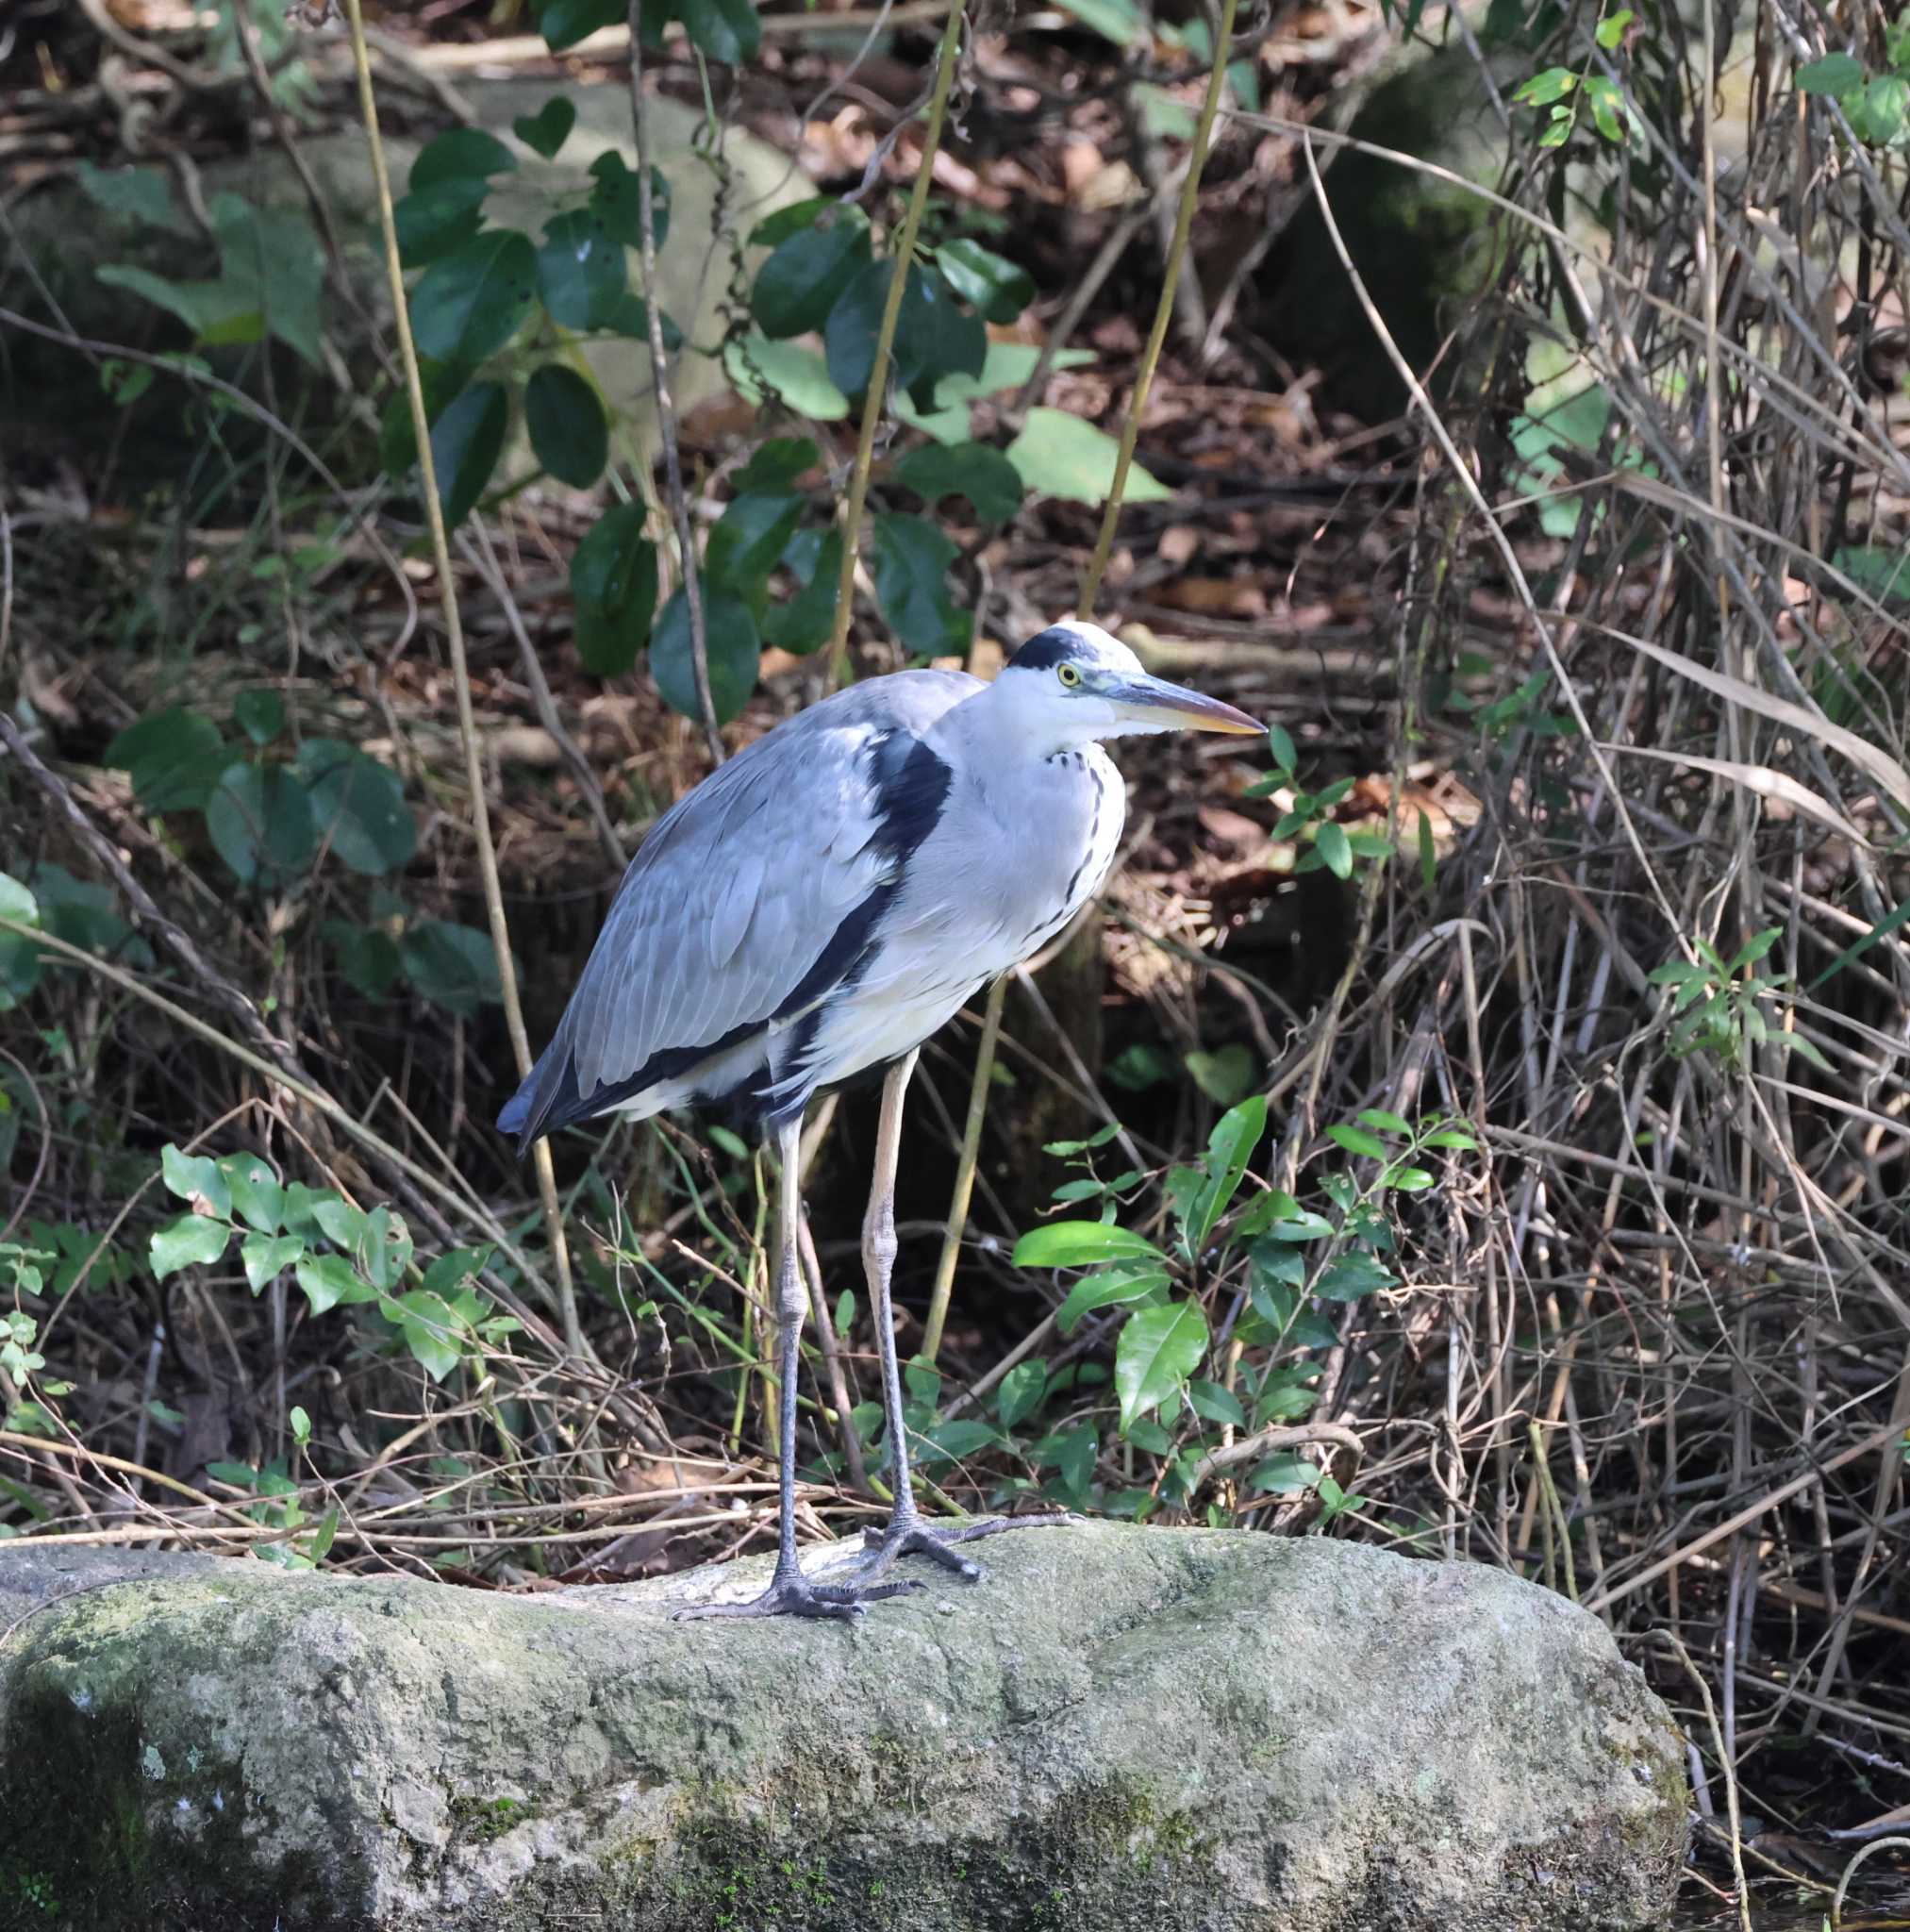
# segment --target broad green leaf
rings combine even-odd
[[[1039,1358],[1031,1358],[1017,1364],[1005,1374],[996,1393],[997,1418],[1003,1428],[1012,1428],[1038,1410],[1045,1395],[1048,1374],[1046,1362]]]
[[[1311,1285],[1310,1292],[1325,1300],[1344,1302],[1357,1299],[1368,1293],[1394,1285],[1396,1277],[1371,1256],[1355,1251],[1341,1256],[1331,1261]]]
[[[474,127],[456,127],[433,139],[419,154],[410,170],[407,186],[412,193],[452,181],[486,181],[497,175],[515,172],[519,163],[509,148],[495,136]]]
[[[517,116],[512,122],[513,133],[542,158],[553,159],[568,138],[575,124],[577,112],[574,101],[569,95],[557,94],[548,99],[535,115]]]
[[[423,1288],[449,1301],[456,1300],[489,1264],[493,1249],[490,1243],[450,1249],[438,1256],[424,1272]]]
[[[1315,844],[1326,867],[1335,876],[1343,880],[1351,876],[1353,855],[1347,835],[1337,823],[1326,821],[1319,824],[1315,837]]]
[[[219,1259],[224,1252],[230,1230],[224,1222],[190,1212],[151,1234],[149,1244],[150,1262],[155,1278],[161,1281],[189,1265],[208,1265]]]
[[[1185,1058],[1186,1069],[1201,1091],[1216,1104],[1227,1108],[1239,1101],[1253,1087],[1258,1075],[1258,1064],[1251,1049],[1236,1041],[1211,1054],[1198,1050],[1188,1052]]]
[[[530,313],[538,279],[539,258],[528,237],[512,229],[487,230],[433,263],[424,274],[409,298],[413,330],[419,353],[441,362],[470,369],[504,347]]]
[[[533,452],[544,468],[559,481],[582,490],[595,483],[607,462],[608,426],[601,400],[592,386],[569,366],[554,362],[539,368],[527,381],[524,398],[525,424]]]
[[[1128,48],[1146,34],[1146,19],[1135,0],[1063,0],[1063,10],[1121,48]]]
[[[822,328],[840,294],[872,258],[868,225],[857,211],[847,211],[826,226],[804,225],[778,242],[757,273],[750,296],[752,312],[766,337],[779,340]]]
[[[818,467],[822,459],[816,441],[810,437],[771,438],[759,445],[735,481],[738,492],[788,491],[795,487],[800,477]]]
[[[413,1256],[413,1244],[402,1216],[382,1206],[368,1214],[366,1235],[357,1256],[368,1278],[375,1288],[390,1291],[396,1290]]]
[[[1020,475],[1005,455],[985,443],[969,441],[947,447],[931,443],[908,453],[895,468],[896,478],[933,504],[951,494],[966,497],[983,523],[1004,523],[1020,509],[1023,493]]]
[[[1183,1302],[1138,1311],[1124,1323],[1117,1347],[1114,1377],[1123,1429],[1179,1391],[1205,1354],[1208,1331],[1204,1316],[1196,1303]]]
[[[705,558],[705,582],[717,590],[726,590],[750,602],[775,567],[795,530],[805,507],[805,499],[782,490],[744,490],[732,499],[707,540]]]
[[[283,1190],[269,1163],[256,1154],[245,1152],[221,1158],[216,1166],[229,1188],[230,1209],[252,1228],[268,1235],[276,1233],[281,1225],[283,1210]]]
[[[1259,1093],[1231,1108],[1215,1126],[1209,1140],[1203,1182],[1189,1208],[1184,1228],[1189,1250],[1197,1253],[1228,1208],[1266,1127],[1267,1097]]]
[[[455,176],[411,192],[394,205],[393,213],[403,267],[422,269],[474,239],[483,227],[482,207],[490,192],[490,182],[479,176]]]
[[[1577,87],[1579,76],[1571,68],[1553,66],[1532,75],[1520,86],[1514,95],[1515,101],[1525,105],[1545,106],[1562,99]]]
[[[1021,431],[1005,452],[1029,491],[1096,506],[1104,504],[1111,488],[1120,447],[1116,440],[1094,425],[1065,412],[1046,408],[1029,409]],[[1172,493],[1138,462],[1130,464],[1122,495],[1125,503],[1169,500]]]
[[[981,320],[961,310],[939,274],[912,265],[905,282],[892,345],[891,363],[894,381],[922,409],[935,407],[938,384],[947,377],[978,375],[984,368],[988,339]],[[894,265],[887,258],[871,261],[845,286],[829,313],[823,331],[830,379],[848,396],[859,395],[866,388],[872,371],[876,341]]]
[[[232,1197],[228,1180],[216,1162],[209,1158],[189,1156],[170,1142],[161,1151],[161,1178],[168,1191],[192,1205],[195,1210],[224,1218],[232,1211]]]
[[[547,224],[536,258],[539,293],[550,317],[564,327],[585,331],[606,327],[628,289],[628,257],[623,243],[612,238],[603,218],[587,208],[558,214]]]
[[[1361,1124],[1379,1132],[1400,1136],[1408,1136],[1412,1132],[1409,1123],[1400,1116],[1387,1110],[1375,1108],[1362,1110],[1357,1118]]]
[[[1246,1414],[1237,1397],[1224,1387],[1209,1380],[1195,1379],[1188,1385],[1188,1399],[1195,1413],[1205,1421],[1219,1424],[1245,1427]]]
[[[1841,546],[1832,553],[1831,565],[1862,591],[1882,602],[1910,600],[1910,548],[1898,545]],[[1838,587],[1826,584],[1825,592],[1832,597],[1848,596]]]
[[[603,28],[623,24],[627,18],[626,0],[543,0],[539,11],[539,27],[553,52],[565,50]]]
[[[396,938],[382,927],[357,927],[345,921],[329,920],[323,926],[324,937],[332,944],[338,967],[349,985],[368,998],[383,998],[403,969]]]
[[[216,850],[241,884],[250,884],[263,876],[268,884],[276,884],[304,868],[316,852],[318,833],[309,792],[288,767],[241,762],[229,766],[208,802],[205,817],[208,833]]]
[[[77,168],[77,183],[90,201],[108,212],[127,216],[140,225],[158,227],[184,237],[196,235],[197,229],[177,200],[169,173],[161,166],[129,166],[108,170],[83,159]]]
[[[998,1431],[988,1424],[968,1420],[955,1420],[932,1424],[917,1438],[913,1451],[917,1466],[926,1468],[977,1454],[998,1445],[1001,1440]]]
[[[10,1010],[39,984],[41,970],[40,951],[29,941],[11,933],[0,932],[0,1014]],[[39,908],[31,891],[19,880],[0,871],[0,915],[23,925],[37,928],[40,924]]]
[[[291,1235],[272,1237],[262,1233],[245,1235],[241,1247],[241,1257],[250,1291],[256,1295],[288,1268],[292,1267],[307,1251],[302,1238]]]
[[[210,195],[208,206],[219,245],[224,287],[258,316],[262,329],[287,344],[313,368],[322,365],[319,313],[325,258],[309,217],[300,208],[260,206],[234,192]],[[237,340],[253,339],[241,330]]]
[[[470,1018],[485,1004],[496,1004],[502,997],[495,955],[488,933],[444,921],[425,920],[409,927],[399,945],[406,975],[421,995],[457,1016]]]
[[[764,385],[793,412],[816,422],[840,421],[850,416],[850,401],[829,378],[824,358],[806,346],[790,341],[774,341],[757,333],[724,344],[724,370],[743,399],[758,405],[764,401]]]
[[[476,382],[458,395],[433,424],[430,441],[440,505],[447,525],[461,524],[477,504],[502,453],[509,423],[508,393],[500,381]]]
[[[798,532],[799,537],[813,535],[818,538],[808,563],[808,578],[803,589],[792,598],[770,604],[763,622],[763,637],[767,643],[797,655],[808,655],[832,639],[839,587],[842,542],[840,529],[833,525],[824,532]]]
[[[307,739],[299,749],[295,767],[308,787],[312,811],[321,836],[342,864],[364,876],[381,876],[403,868],[416,853],[416,826],[405,800],[402,782],[389,767],[338,740]]]
[[[617,505],[605,513],[578,545],[571,565],[571,586],[576,608],[575,641],[584,666],[601,676],[620,675],[630,670],[651,635],[658,588],[658,567],[655,545],[643,535],[646,513],[641,504]]]
[[[1112,1265],[1087,1275],[1073,1286],[1055,1316],[1060,1334],[1070,1335],[1085,1316],[1104,1307],[1152,1303],[1163,1298],[1171,1283],[1165,1268],[1145,1259]]]
[[[608,149],[590,163],[590,172],[594,180],[590,202],[590,210],[601,219],[610,239],[639,251],[642,244],[640,180],[615,149]],[[670,184],[654,164],[651,171],[653,239],[655,247],[661,250],[668,236],[672,203]]]
[[[677,0],[676,11],[692,44],[709,59],[732,65],[752,59],[759,48],[762,27],[754,0]]]
[[[450,1306],[438,1294],[421,1289],[406,1293],[399,1301],[401,1331],[409,1352],[435,1383],[442,1381],[459,1362],[465,1331]]]
[[[1380,1176],[1380,1185],[1398,1191],[1416,1192],[1430,1190],[1435,1184],[1435,1176],[1427,1170],[1415,1166],[1397,1163],[1387,1168]]]
[[[318,1227],[327,1239],[350,1254],[357,1255],[367,1241],[370,1217],[334,1193],[327,1191],[314,1195],[310,1204],[312,1216]],[[291,1203],[289,1191],[287,1227],[292,1228]]]
[[[283,734],[286,719],[283,698],[276,690],[269,688],[252,688],[238,691],[233,700],[234,718],[247,737],[257,746],[263,747]]]
[[[1012,1265],[1022,1268],[1081,1268],[1104,1261],[1147,1257],[1166,1266],[1166,1257],[1156,1246],[1138,1234],[1112,1224],[1072,1221],[1046,1223],[1021,1237],[1012,1254]]]
[[[1346,1151],[1370,1158],[1384,1159],[1387,1158],[1387,1150],[1382,1141],[1372,1134],[1352,1125],[1341,1124],[1327,1128],[1327,1137]]]
[[[148,811],[204,808],[230,758],[215,724],[199,713],[175,707],[144,716],[111,740],[103,758],[108,767],[129,772],[140,805]]]
[[[338,1255],[307,1255],[294,1262],[295,1280],[306,1294],[313,1315],[324,1314],[336,1306],[375,1300],[377,1291],[365,1282],[344,1257]]]
[[[954,606],[947,590],[946,572],[960,553],[953,541],[922,518],[887,511],[876,517],[873,537],[873,575],[881,612],[899,639],[911,650],[935,654],[960,648],[967,641],[971,619]]]
[[[1839,99],[1862,85],[1866,78],[1866,68],[1849,52],[1837,51],[1798,68],[1794,78],[1799,92]]]
[[[719,724],[739,715],[756,686],[760,661],[760,637],[748,605],[728,591],[701,587],[706,661],[712,707]],[[670,599],[656,622],[650,644],[650,668],[661,696],[679,714],[694,719],[702,716],[695,682],[691,628],[686,592],[680,588]]]
[[[1035,279],[1025,270],[964,237],[942,245],[936,253],[937,263],[951,289],[989,322],[1004,325],[1015,322],[1036,296]]]
[[[1256,1492],[1299,1493],[1310,1491],[1318,1485],[1320,1473],[1318,1465],[1293,1454],[1280,1454],[1270,1457],[1257,1466],[1250,1481],[1250,1489]]]

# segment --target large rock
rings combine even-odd
[[[1337,1541],[1092,1525],[1016,1533],[989,1546],[992,1578],[877,1605],[862,1624],[672,1622],[679,1604],[760,1589],[766,1563],[753,1560],[626,1588],[493,1595],[415,1582],[288,1575],[255,1562],[0,1547],[0,1924],[98,1928],[498,1928],[573,1926],[801,1932],[1282,1928],[1630,1927],[1661,1922],[1679,1875],[1686,1827],[1682,1747],[1665,1709],[1596,1620],[1545,1591],[1483,1567],[1419,1561]]]

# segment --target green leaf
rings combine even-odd
[[[77,183],[88,198],[105,211],[128,217],[134,222],[188,237],[198,232],[175,197],[170,175],[162,166],[131,166],[108,170],[83,159],[77,169]]]
[[[691,43],[709,59],[732,65],[753,58],[760,45],[761,26],[754,0],[678,0],[677,11]]]
[[[1343,880],[1350,877],[1353,865],[1353,855],[1347,835],[1337,824],[1330,820],[1320,823],[1315,835],[1315,845],[1327,869],[1337,877]]]
[[[1342,1302],[1355,1300],[1368,1293],[1394,1285],[1396,1277],[1371,1256],[1356,1251],[1340,1256],[1329,1263],[1311,1286],[1310,1292],[1325,1300]]]
[[[601,400],[592,386],[569,366],[551,362],[534,372],[526,386],[524,403],[526,427],[534,455],[551,475],[574,488],[590,488],[603,473],[607,459],[608,426]]]
[[[416,828],[398,776],[385,765],[340,741],[309,738],[301,745],[294,766],[308,786],[312,812],[321,837],[328,841],[331,852],[350,870],[365,876],[383,876],[406,866],[416,852]]]
[[[783,554],[801,518],[806,499],[784,491],[746,489],[733,498],[708,538],[705,558],[705,582],[717,589],[728,591],[752,603]]]
[[[305,1241],[294,1235],[272,1237],[262,1233],[245,1235],[241,1247],[241,1257],[250,1291],[257,1295],[289,1267],[292,1267],[306,1252]]]
[[[10,1010],[35,990],[41,975],[41,952],[28,941],[10,933],[0,933],[0,1014]],[[37,928],[40,924],[39,908],[32,892],[19,880],[0,871],[0,915],[25,926]]]
[[[300,209],[260,207],[235,193],[219,193],[209,197],[208,209],[219,243],[224,290],[258,318],[260,329],[284,342],[314,368],[321,366],[320,301],[326,259],[309,218]],[[257,340],[257,333],[241,331],[237,340]]]
[[[1622,42],[1627,28],[1635,17],[1634,9],[1626,7],[1609,15],[1599,23],[1595,37],[1601,48],[1608,52],[1615,51]]]
[[[1121,48],[1128,48],[1145,34],[1146,21],[1135,0],[1063,0],[1063,10]]]
[[[338,967],[349,985],[368,998],[383,998],[403,968],[396,939],[381,927],[359,927],[343,921],[325,921],[322,932],[333,946]]]
[[[615,149],[607,149],[590,163],[590,172],[594,180],[590,201],[590,210],[601,219],[608,237],[627,247],[640,249],[642,242],[640,180]],[[660,250],[668,237],[672,204],[670,183],[655,165],[650,169],[654,245]]]
[[[420,353],[436,360],[466,368],[473,367],[504,347],[530,313],[539,272],[539,258],[526,235],[512,229],[487,230],[427,267],[410,296],[413,334]]]
[[[295,1280],[306,1294],[313,1315],[322,1315],[336,1306],[375,1300],[377,1291],[362,1279],[345,1257],[338,1255],[307,1255],[294,1262]]]
[[[262,747],[276,739],[285,729],[286,716],[283,699],[277,690],[255,688],[240,691],[233,700],[234,719],[255,745]]]
[[[1001,325],[1012,324],[1036,297],[1035,279],[1024,270],[968,239],[959,239],[944,244],[935,253],[938,265],[953,292],[979,311],[986,321]]]
[[[766,642],[797,655],[808,655],[832,639],[839,587],[842,541],[839,528],[833,525],[822,533],[797,533],[799,537],[813,534],[818,538],[806,585],[796,596],[772,605],[765,615],[763,633]]]
[[[228,1180],[212,1158],[187,1155],[170,1142],[161,1151],[161,1178],[168,1191],[193,1206],[194,1210],[224,1218],[231,1213],[232,1200]]]
[[[1431,820],[1426,811],[1421,808],[1418,813],[1417,844],[1422,885],[1429,896],[1435,891],[1437,880],[1437,850]]]
[[[603,677],[628,673],[651,636],[658,588],[656,547],[643,535],[646,512],[641,503],[613,506],[578,544],[571,564],[571,587],[576,606],[575,640],[585,668]]]
[[[1124,1323],[1117,1347],[1114,1377],[1123,1429],[1179,1391],[1205,1353],[1208,1333],[1206,1320],[1196,1303],[1183,1302],[1138,1311]]]
[[[489,1264],[493,1249],[490,1243],[450,1249],[441,1254],[424,1270],[422,1285],[425,1290],[449,1301],[457,1297]]]
[[[1866,78],[1866,68],[1849,52],[1838,51],[1808,63],[1796,71],[1795,83],[1799,92],[1809,95],[1840,98],[1862,85]]]
[[[1389,1152],[1377,1137],[1357,1127],[1342,1124],[1330,1126],[1327,1130],[1328,1138],[1348,1152],[1376,1159],[1386,1159]]]
[[[399,943],[405,973],[420,995],[457,1016],[472,1018],[483,1004],[497,1004],[502,997],[495,955],[489,935],[468,926],[431,919],[413,925]]]
[[[1104,1307],[1153,1303],[1163,1298],[1171,1283],[1165,1268],[1147,1259],[1118,1263],[1087,1275],[1073,1286],[1055,1316],[1059,1332],[1067,1337],[1085,1316]]]
[[[309,1415],[302,1406],[295,1405],[289,1410],[288,1419],[291,1433],[296,1445],[302,1449],[309,1443],[312,1432]]]
[[[450,1306],[439,1295],[420,1289],[407,1293],[399,1301],[401,1331],[408,1350],[434,1383],[440,1382],[457,1366],[462,1351],[464,1329]]]
[[[218,1260],[224,1252],[230,1230],[224,1222],[189,1212],[162,1228],[154,1231],[149,1240],[150,1262],[155,1278],[161,1281],[189,1265],[207,1265]]]
[[[960,648],[966,643],[970,625],[968,614],[957,610],[949,597],[945,573],[960,553],[955,543],[924,519],[886,511],[875,518],[873,540],[873,575],[881,612],[899,639],[911,650],[935,654]]]
[[[457,176],[421,189],[415,188],[394,205],[393,213],[403,267],[422,269],[474,239],[483,227],[483,205],[490,191],[490,184],[479,176]]]
[[[539,12],[539,26],[553,53],[569,48],[594,32],[624,22],[627,17],[626,0],[543,0]]]
[[[1268,1105],[1265,1094],[1257,1094],[1230,1109],[1215,1126],[1210,1136],[1202,1186],[1194,1197],[1186,1218],[1185,1232],[1189,1250],[1197,1254],[1230,1204],[1265,1129]]]
[[[853,1331],[856,1311],[856,1298],[853,1291],[844,1290],[839,1296],[834,1314],[834,1329],[839,1340],[847,1340]]]
[[[229,765],[208,803],[205,815],[208,834],[218,853],[242,885],[262,878],[270,885],[278,883],[307,865],[317,848],[318,829],[307,790],[287,767],[241,762]]]
[[[1237,1103],[1251,1090],[1257,1076],[1257,1062],[1251,1049],[1240,1043],[1232,1043],[1212,1054],[1192,1050],[1185,1056],[1186,1068],[1201,1091],[1216,1104],[1224,1107]]]
[[[457,396],[432,425],[430,442],[440,504],[447,525],[461,524],[476,505],[501,456],[509,422],[508,393],[501,382],[488,381],[474,384]]]
[[[822,328],[840,294],[872,258],[868,225],[858,212],[851,210],[825,226],[803,226],[779,241],[758,272],[750,295],[751,310],[766,337],[783,339]]]
[[[556,94],[547,100],[535,115],[517,116],[512,123],[513,131],[523,143],[545,159],[555,158],[575,125],[577,111],[574,101],[566,94]]]
[[[1397,1114],[1385,1109],[1374,1108],[1362,1110],[1357,1117],[1359,1123],[1378,1132],[1400,1136],[1410,1136],[1412,1130],[1409,1123]]]
[[[895,383],[922,408],[934,408],[937,387],[944,377],[978,375],[986,364],[987,332],[979,318],[961,311],[939,274],[911,264],[905,282],[892,345],[892,371]],[[870,261],[848,282],[831,308],[824,328],[829,377],[847,396],[860,395],[872,372],[876,341],[894,266],[888,258]]]
[[[1553,66],[1532,75],[1519,87],[1514,95],[1515,101],[1525,105],[1545,106],[1562,99],[1578,86],[1578,75],[1573,70],[1561,66]]]
[[[265,1234],[275,1234],[281,1225],[283,1210],[283,1190],[269,1163],[256,1154],[245,1152],[221,1158],[216,1166],[229,1187],[230,1209],[252,1228]]]
[[[731,592],[705,586],[702,592],[706,658],[712,706],[719,724],[738,716],[756,686],[760,663],[760,637],[748,605]],[[702,716],[696,690],[689,615],[685,591],[674,591],[656,622],[650,644],[650,666],[658,690],[671,708],[692,719]]]
[[[1119,447],[1116,440],[1080,418],[1049,408],[1030,408],[1021,431],[1005,452],[1029,491],[1098,507],[1104,502],[1112,487]],[[1128,471],[1123,494],[1126,503],[1168,500],[1173,493],[1137,462]]]
[[[495,175],[515,172],[519,163],[509,148],[495,136],[475,127],[456,127],[435,138],[419,153],[407,179],[412,193],[453,181],[487,181]]]
[[[764,399],[764,386],[794,413],[818,422],[842,421],[850,415],[851,402],[830,379],[823,357],[799,342],[772,341],[764,335],[754,334],[724,343],[724,373],[745,399],[759,406]]]
[[[757,448],[735,481],[739,492],[787,491],[793,488],[801,476],[822,464],[821,453],[815,441],[808,437],[770,438]]]
[[[1167,1257],[1143,1236],[1111,1224],[1074,1221],[1047,1223],[1021,1236],[1011,1257],[1013,1265],[1021,1268],[1061,1268],[1083,1267],[1108,1260],[1146,1257],[1165,1265]]]
[[[1270,1457],[1257,1466],[1250,1481],[1250,1489],[1257,1492],[1298,1493],[1310,1491],[1317,1486],[1320,1473],[1318,1465],[1293,1454],[1281,1454]]]
[[[548,223],[536,259],[539,293],[550,317],[564,327],[586,331],[607,327],[628,288],[628,257],[623,243],[612,238],[603,218],[588,208],[558,214]]]
[[[1278,773],[1291,774],[1297,765],[1297,752],[1290,735],[1284,726],[1276,723],[1268,726],[1270,752]]]
[[[949,495],[966,496],[982,523],[1003,523],[1020,509],[1023,493],[1020,474],[1003,453],[986,444],[971,441],[946,447],[931,443],[913,450],[895,468],[896,478],[933,504]]]
[[[130,772],[138,803],[149,812],[204,808],[230,758],[217,727],[206,717],[181,708],[171,708],[143,717],[116,736],[107,747],[103,761],[110,768]]]
[[[1030,1358],[1018,1363],[1005,1374],[996,1393],[997,1419],[1003,1428],[1009,1429],[1038,1411],[1045,1395],[1048,1376],[1047,1364],[1041,1358]]]
[[[1190,1383],[1188,1391],[1189,1405],[1203,1420],[1219,1424],[1245,1427],[1247,1419],[1241,1404],[1232,1391],[1212,1381],[1196,1379]]]

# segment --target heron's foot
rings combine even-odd
[[[1081,1522],[1081,1518],[1066,1511],[990,1518],[948,1527],[931,1526],[912,1511],[905,1514],[898,1512],[885,1528],[864,1530],[865,1546],[869,1553],[857,1574],[864,1579],[878,1577],[902,1555],[922,1555],[970,1581],[980,1580],[987,1574],[984,1567],[955,1546],[1005,1531]]]
[[[712,1619],[744,1619],[784,1616],[855,1621],[864,1616],[866,1604],[926,1588],[916,1580],[839,1586],[811,1583],[799,1569],[778,1573],[761,1596],[744,1603],[717,1602],[688,1607],[675,1612],[675,1621]]]

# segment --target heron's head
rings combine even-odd
[[[1125,735],[1179,730],[1199,730],[1261,736],[1267,727],[1230,705],[1148,675],[1130,648],[1096,625],[1073,619],[1049,626],[1022,645],[995,681],[1002,699],[1033,732],[1060,749]]]

